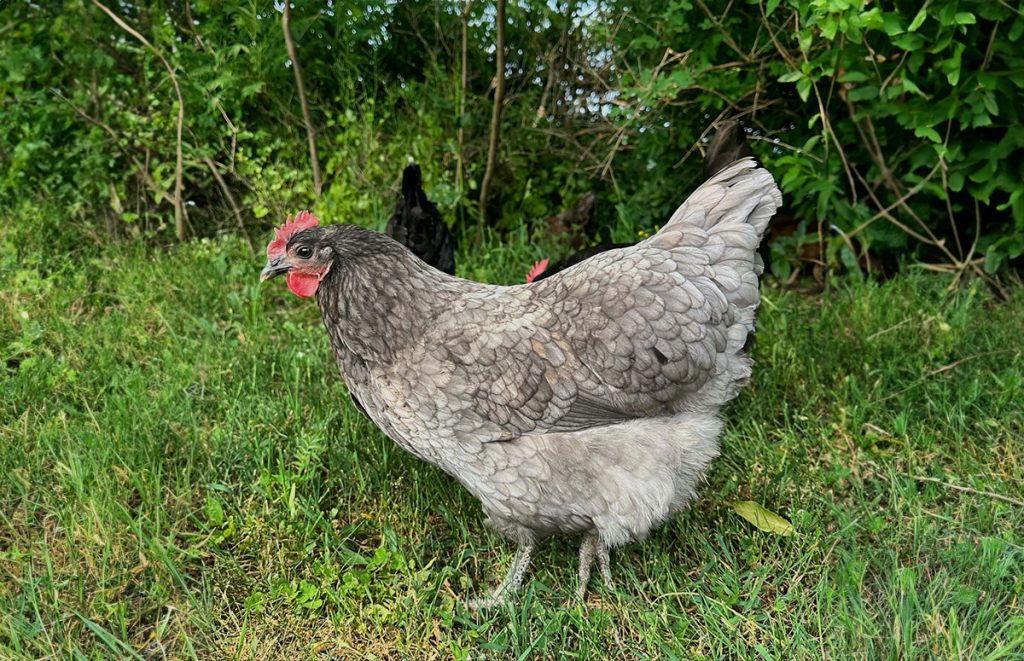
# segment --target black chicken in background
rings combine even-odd
[[[754,156],[745,136],[742,126],[737,121],[731,120],[722,123],[719,129],[708,145],[704,160],[704,178],[708,179],[732,163],[742,158]]]
[[[411,250],[416,256],[433,267],[450,275],[454,275],[455,269],[454,256],[455,242],[448,228],[435,205],[428,199],[422,185],[422,176],[420,166],[414,163],[404,169],[402,181],[402,197],[386,227],[385,233]]]

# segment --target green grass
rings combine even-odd
[[[757,340],[755,381],[728,410],[724,446],[696,505],[651,536],[614,553],[615,592],[595,586],[585,607],[571,602],[575,589],[575,539],[548,542],[535,559],[528,588],[514,606],[483,614],[466,613],[461,599],[493,586],[511,559],[511,546],[485,530],[478,505],[450,477],[400,451],[352,408],[335,369],[314,302],[293,298],[278,281],[259,286],[260,256],[247,253],[237,241],[199,242],[166,251],[53,245],[9,232],[0,242],[0,512],[0,658],[151,656],[248,659],[286,656],[495,657],[838,658],[1021,658],[1024,646],[1024,507],[992,496],[1024,500],[1024,288],[1002,304],[971,283],[951,295],[940,278],[908,275],[884,284],[849,284],[815,298],[766,287]],[[536,255],[523,243],[464,258],[466,275],[496,281],[515,281]],[[792,520],[800,534],[785,538],[761,532],[729,510],[729,501],[752,499]]]

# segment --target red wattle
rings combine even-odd
[[[294,271],[289,271],[286,277],[286,281],[289,288],[293,293],[302,298],[307,298],[313,296],[316,292],[319,285],[320,279],[317,275]]]

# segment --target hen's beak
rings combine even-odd
[[[268,261],[268,262],[260,274],[260,282],[263,282],[271,278],[288,272],[291,266],[286,263],[286,257],[279,257]]]

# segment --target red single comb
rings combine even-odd
[[[268,258],[274,258],[283,255],[286,249],[288,241],[295,233],[319,225],[319,219],[307,210],[303,210],[296,214],[293,221],[291,216],[287,216],[287,221],[279,228],[275,228],[275,239],[268,244],[267,249],[267,254]]]
[[[550,261],[546,257],[545,259],[535,262],[531,268],[527,276],[526,281],[528,283],[532,282],[546,270]]]

